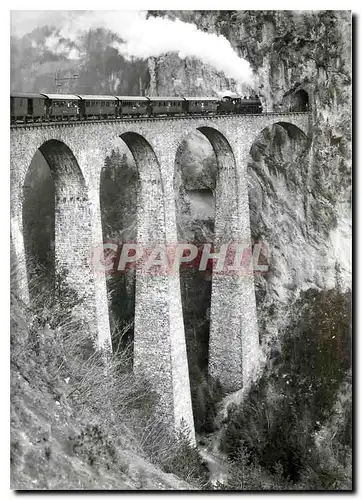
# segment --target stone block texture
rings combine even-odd
[[[23,187],[26,174],[35,153],[39,148],[49,164],[55,184],[55,262],[57,271],[66,270],[69,282],[84,300],[83,313],[91,325],[95,343],[101,348],[111,348],[105,276],[94,272],[91,265],[92,250],[103,243],[100,209],[100,176],[106,156],[110,154],[116,140],[123,140],[132,152],[138,169],[140,182],[137,204],[137,241],[143,245],[177,244],[175,196],[173,185],[176,157],[179,146],[189,133],[198,130],[208,138],[215,152],[218,165],[218,174],[216,188],[215,247],[232,241],[250,243],[249,208],[246,170],[252,144],[264,127],[277,123],[285,127],[297,127],[307,135],[309,128],[308,114],[278,114],[134,120],[97,123],[80,123],[25,127],[11,128],[11,255],[16,264],[16,279],[20,296],[25,302],[29,301],[22,221]],[[194,431],[180,289],[179,276],[155,276],[136,270],[135,334],[134,343],[134,370],[147,378],[160,396],[159,416],[176,429],[184,419],[194,437]],[[259,348],[253,276],[233,276],[214,274],[212,283],[210,343],[209,348],[209,373],[229,391],[236,390],[249,382],[258,359]]]

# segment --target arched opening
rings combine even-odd
[[[48,140],[38,149],[33,158],[26,175],[23,187],[23,220],[24,240],[30,299],[33,300],[45,291],[54,289],[55,277],[63,274],[76,284],[79,277],[83,278],[81,269],[84,264],[82,257],[82,248],[87,238],[81,235],[80,231],[88,221],[88,201],[87,192],[83,176],[76,160],[72,152],[64,143],[56,140]]]
[[[115,244],[119,247],[115,255],[113,270],[107,275],[107,288],[112,346],[114,353],[122,353],[132,369],[134,361],[134,341],[137,327],[135,318],[136,312],[136,295],[137,269],[134,263],[126,264],[125,269],[119,269],[119,259],[124,245],[138,243],[144,246],[153,241],[164,241],[164,221],[159,221],[164,215],[162,189],[159,166],[151,146],[143,137],[136,133],[129,132],[121,135],[119,143],[107,158],[101,173],[100,198],[103,238],[103,242]]]
[[[309,110],[309,96],[308,94],[305,90],[301,89],[291,95],[291,111],[300,112],[305,112]]]
[[[212,244],[212,252],[217,252],[219,245],[232,236],[233,231],[231,217],[232,210],[236,210],[235,175],[235,161],[230,147],[224,136],[214,128],[200,127],[197,131],[190,133],[179,146],[175,161],[174,187],[176,199],[176,207],[178,242],[183,243],[192,243],[198,247],[200,256],[205,244]],[[187,352],[195,427],[197,432],[210,432],[218,401],[221,396],[220,386],[217,381],[210,376],[209,369],[211,307],[213,280],[211,259],[205,271],[198,268],[199,261],[195,260],[195,265],[180,267],[180,280]],[[230,197],[225,207],[228,189]]]
[[[103,239],[103,244],[112,243],[117,245],[119,250],[124,243],[136,241],[137,237],[137,206],[136,201],[138,196],[139,180],[138,170],[131,152],[123,142],[119,140],[119,147],[113,150],[110,155],[106,157],[104,166],[101,172],[100,189],[100,201]],[[117,354],[128,349],[130,366],[132,362],[133,352],[134,324],[135,292],[135,271],[134,267],[128,267],[125,272],[119,273],[116,268],[106,275],[107,292],[108,298],[110,327],[113,353]],[[118,250],[115,266],[120,253]]]
[[[260,343],[272,342],[274,325],[278,318],[278,304],[284,301],[295,286],[298,276],[303,273],[304,263],[297,261],[303,253],[303,243],[309,216],[306,212],[307,202],[306,186],[308,181],[308,140],[303,131],[293,124],[286,122],[279,122],[262,130],[252,144],[248,169],[250,224],[252,243],[261,243],[262,255],[259,260],[268,266],[268,272],[254,274],[255,292],[259,323]]]

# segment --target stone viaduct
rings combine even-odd
[[[100,176],[106,156],[114,149],[114,140],[122,139],[133,154],[138,170],[140,184],[137,205],[137,241],[145,245],[156,243],[177,243],[175,195],[173,182],[177,149],[189,133],[198,129],[210,141],[218,162],[218,177],[216,185],[215,244],[232,241],[250,241],[247,171],[247,165],[252,144],[263,129],[269,125],[280,124],[291,133],[297,128],[307,135],[309,128],[309,113],[269,113],[258,115],[190,117],[50,124],[20,126],[11,129],[11,238],[12,252],[17,263],[17,282],[20,295],[25,302],[29,302],[22,214],[24,180],[35,152],[39,149],[49,164],[55,182],[55,263],[57,272],[66,268],[69,282],[85,298],[84,312],[93,328],[94,341],[100,347],[111,346],[105,275],[92,273],[91,250],[102,243],[102,232],[100,206]],[[177,428],[183,418],[193,431],[193,421],[181,299],[179,276],[155,276],[136,273],[134,352],[134,371],[145,375],[160,395],[162,416]],[[220,380],[226,391],[236,390],[247,384],[258,358],[259,341],[258,336],[253,276],[214,275],[212,283],[210,344],[209,349],[209,374]]]

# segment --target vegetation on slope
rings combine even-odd
[[[352,424],[351,409],[351,381],[350,292],[343,293],[338,289],[323,291],[310,290],[303,292],[295,305],[292,319],[283,333],[281,345],[274,348],[270,365],[239,406],[231,406],[222,431],[220,447],[234,465],[231,486],[248,486],[253,490],[256,484],[245,483],[249,468],[255,480],[255,468],[263,468],[275,477],[275,484],[282,489],[317,489],[326,490],[351,489]]]
[[[94,349],[87,325],[78,320],[72,311],[80,300],[68,286],[64,277],[58,277],[54,295],[41,289],[30,310],[24,307],[13,293],[11,299],[11,486],[15,489],[196,489],[208,484],[208,471],[196,449],[189,443],[187,429],[183,429],[176,439],[171,431],[153,416],[158,396],[150,390],[147,381],[137,379],[128,368],[127,352],[105,359],[102,353]]]

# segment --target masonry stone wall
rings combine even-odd
[[[267,126],[278,123],[285,127],[297,127],[307,135],[309,115],[296,113],[241,116],[134,120],[98,123],[81,123],[13,128],[11,132],[11,209],[12,255],[17,264],[17,280],[19,293],[25,302],[29,301],[23,234],[22,208],[24,179],[35,152],[40,149],[48,161],[54,178],[56,194],[55,223],[55,253],[57,270],[67,268],[69,281],[84,299],[84,313],[93,327],[95,340],[100,347],[111,346],[105,278],[101,272],[94,273],[91,264],[91,252],[102,244],[102,234],[99,196],[101,171],[117,140],[123,140],[132,152],[139,171],[140,186],[137,204],[137,240],[147,246],[156,243],[177,244],[174,180],[175,163],[178,147],[191,131],[200,130],[209,140],[215,152],[218,165],[218,175],[216,189],[215,246],[234,240],[245,243],[250,242],[249,209],[246,171],[251,147],[260,132]],[[160,415],[177,428],[183,418],[193,433],[193,422],[182,310],[179,276],[149,276],[137,268],[136,280],[134,369],[148,378],[160,396]],[[227,390],[235,390],[248,383],[258,359],[259,345],[257,327],[253,276],[227,276],[214,274],[212,284],[209,371],[212,376],[219,379]]]

